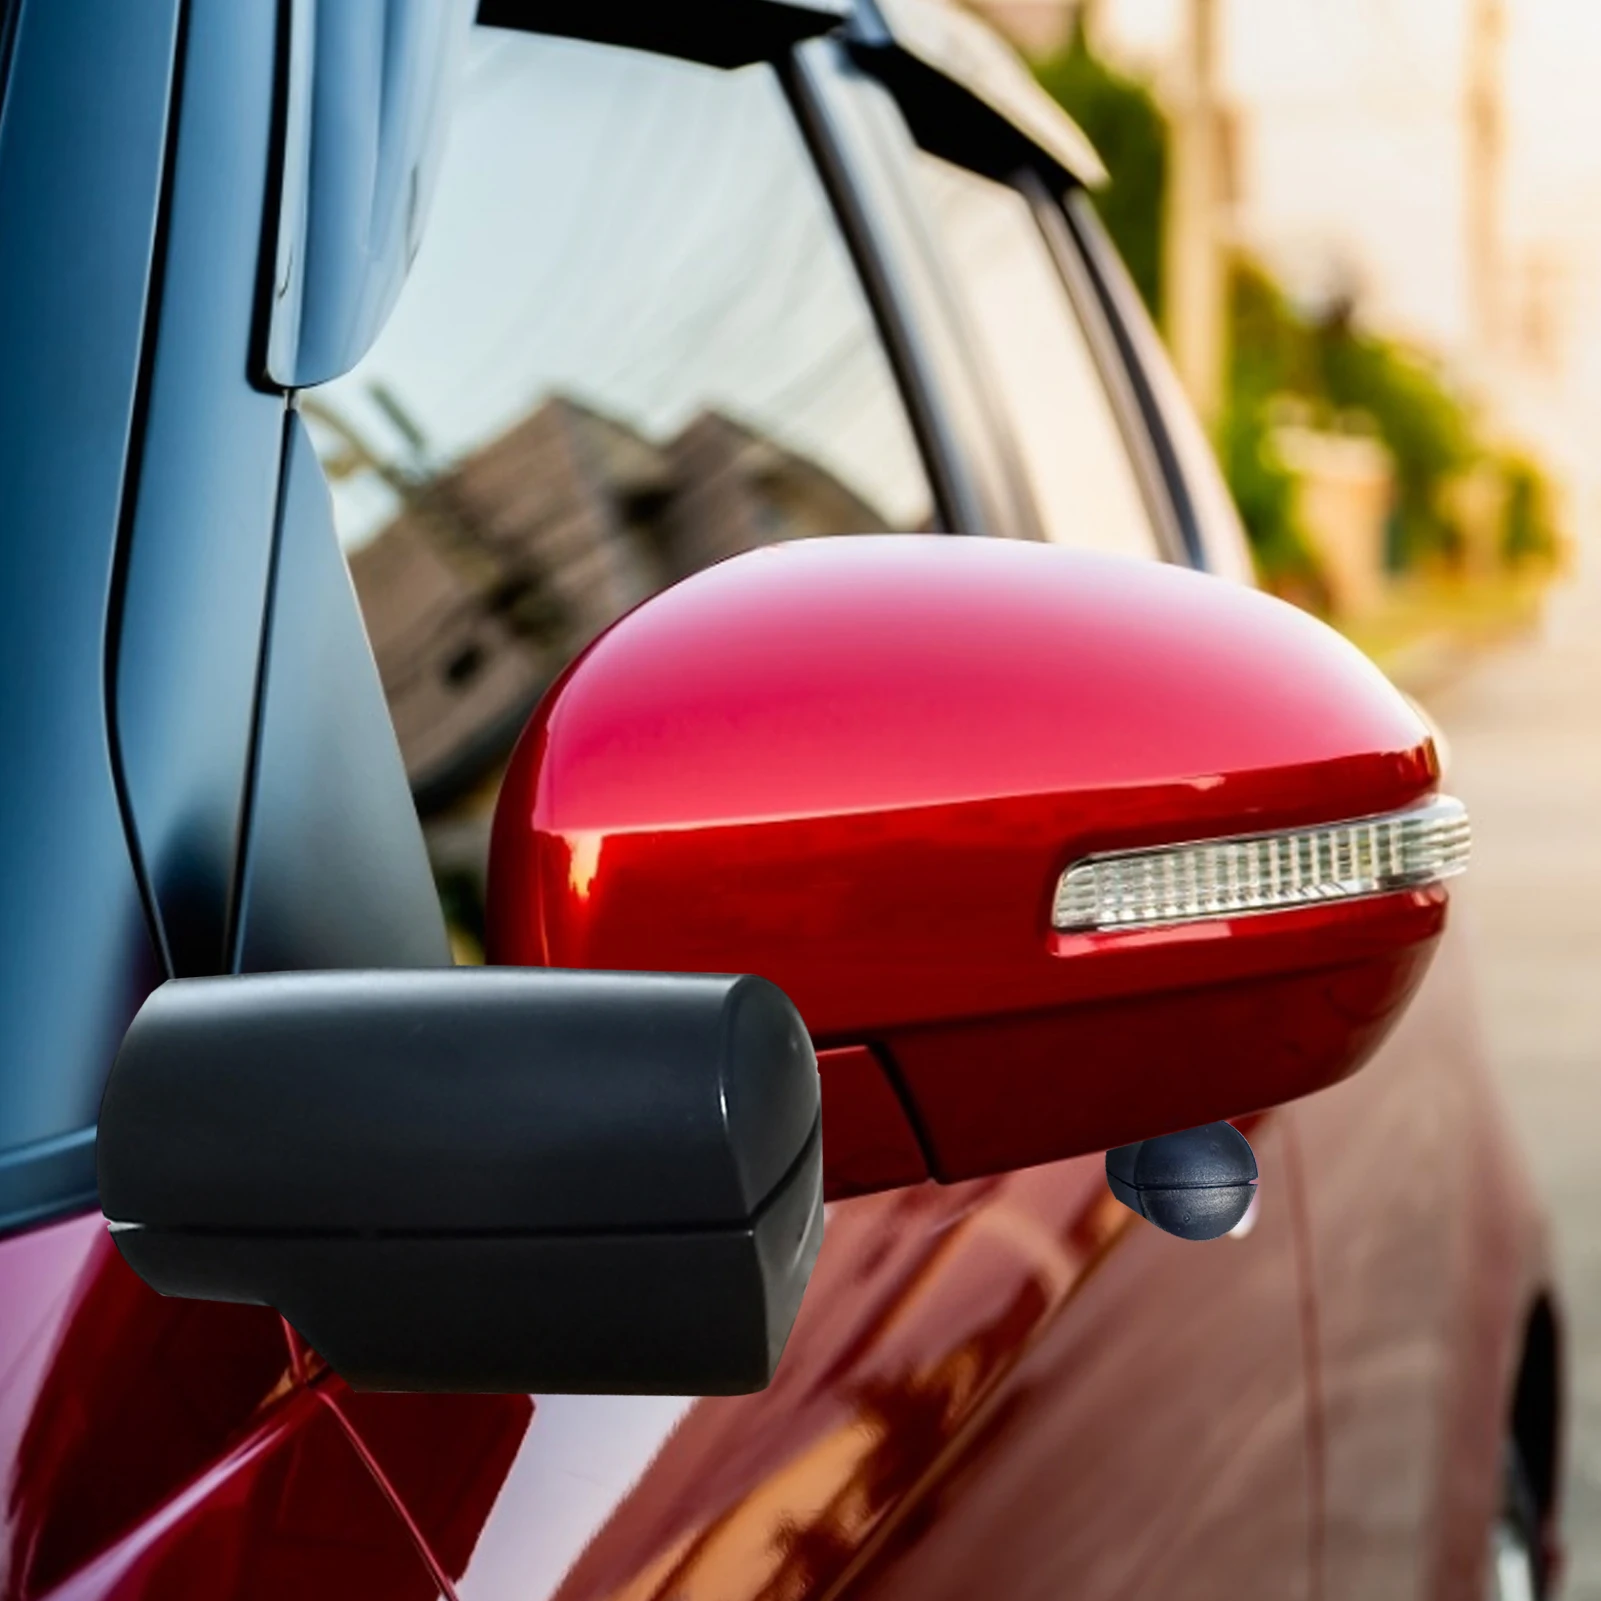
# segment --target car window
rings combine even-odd
[[[1249,542],[1212,447],[1179,380],[1148,312],[1087,196],[1081,191],[1069,195],[1064,204],[1075,234],[1094,262],[1095,272],[1132,347],[1132,354],[1165,430],[1198,533],[1204,565],[1211,572],[1249,584],[1256,582]]]
[[[1047,539],[1069,545],[1154,558],[1161,547],[1132,460],[1088,338],[1028,200],[1017,189],[919,150],[913,164],[988,366],[996,400],[1023,464]]]
[[[870,310],[775,73],[764,64],[729,73],[634,51],[477,28],[427,231],[403,296],[373,350],[352,373],[303,397],[433,858],[466,953],[477,931],[486,825],[505,756],[538,696],[570,657],[616,616],[663,585],[743,548],[802,536],[933,527],[933,496]]]

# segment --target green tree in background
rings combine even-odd
[[[1068,43],[1054,56],[1035,65],[1042,86],[1069,112],[1099,152],[1113,181],[1094,197],[1095,205],[1154,318],[1159,315],[1161,301],[1162,223],[1167,166],[1168,123],[1154,97],[1142,83],[1115,70],[1091,52],[1080,22],[1076,22]]]
[[[1470,412],[1434,365],[1399,344],[1359,330],[1350,300],[1338,300],[1314,317],[1298,310],[1261,266],[1243,257],[1231,269],[1229,393],[1221,446],[1231,484],[1242,501],[1242,514],[1270,573],[1297,566],[1295,532],[1279,517],[1289,518],[1288,495],[1254,518],[1246,509],[1252,486],[1233,475],[1250,469],[1242,453],[1228,449],[1230,431],[1265,438],[1272,412],[1287,400],[1298,402],[1312,425],[1335,430],[1357,424],[1382,441],[1394,462],[1395,494],[1390,542],[1392,564],[1403,568],[1429,556],[1455,556],[1459,539],[1444,503],[1445,484],[1482,454]]]
[[[1315,325],[1313,335],[1318,357],[1317,386],[1310,397],[1335,414],[1354,412],[1370,420],[1393,459],[1396,485],[1390,545],[1392,564],[1403,568],[1430,556],[1452,557],[1458,553],[1459,536],[1443,502],[1446,482],[1483,454],[1468,410],[1435,366],[1404,347],[1354,329],[1349,305],[1336,306]]]
[[[1502,552],[1504,560],[1514,566],[1532,562],[1549,566],[1560,560],[1562,540],[1550,485],[1539,465],[1522,453],[1510,452],[1502,458],[1501,467],[1509,491]]]
[[[1264,578],[1312,605],[1322,599],[1314,556],[1295,516],[1294,476],[1279,456],[1271,429],[1275,405],[1285,393],[1307,389],[1315,365],[1304,325],[1297,319],[1278,285],[1252,261],[1240,260],[1232,266],[1229,284],[1229,367],[1224,405],[1216,440],[1220,462]]]
[[[1147,85],[1113,68],[1093,52],[1080,18],[1060,52],[1034,65],[1039,82],[1082,128],[1106,164],[1110,181],[1092,198],[1154,320],[1161,321],[1164,207],[1167,177],[1168,121]],[[1233,371],[1216,441],[1221,464],[1265,576],[1288,587],[1305,590],[1314,580],[1314,563],[1293,518],[1293,478],[1273,450],[1266,405],[1277,389],[1284,362],[1275,346],[1290,328],[1275,287],[1262,274],[1252,273],[1234,288],[1234,316],[1251,316],[1256,336],[1248,341],[1245,370]]]
[[[1359,328],[1348,300],[1311,314],[1295,306],[1261,265],[1241,256],[1231,266],[1228,388],[1214,443],[1265,578],[1299,597],[1317,598],[1316,562],[1295,517],[1295,479],[1273,446],[1273,425],[1288,401],[1314,427],[1338,429],[1358,426],[1378,436],[1394,461],[1395,481],[1389,556],[1401,568],[1432,558],[1453,560],[1462,544],[1444,493],[1450,479],[1479,461],[1502,473],[1507,503],[1500,551],[1508,562],[1552,559],[1560,545],[1548,482],[1536,463],[1524,456],[1492,453],[1481,439],[1472,413],[1435,364],[1400,344]],[[1060,52],[1034,65],[1040,82],[1084,130],[1101,155],[1111,179],[1093,200],[1154,317],[1161,320],[1162,246],[1169,124],[1148,88],[1097,57],[1080,22]]]

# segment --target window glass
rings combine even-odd
[[[1069,197],[1066,205],[1114,303],[1115,312],[1128,335],[1161,416],[1193,507],[1207,570],[1251,585],[1255,582],[1253,562],[1246,533],[1212,447],[1135,286],[1088,199],[1079,192]]]
[[[866,301],[777,79],[765,65],[730,73],[630,51],[479,27],[422,247],[398,306],[371,354],[351,374],[303,397],[441,885],[469,950],[477,923],[486,823],[506,754],[539,695],[574,652],[629,606],[706,563],[764,542],[813,535],[932,527],[932,494]]]
[[[1084,330],[1027,200],[1013,188],[919,150],[914,161],[967,309],[987,360],[998,403],[1026,471],[1047,538],[1063,544],[1150,557],[1159,554],[1158,540],[1125,441]]]

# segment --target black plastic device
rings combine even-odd
[[[1227,1122],[1218,1122],[1122,1146],[1106,1152],[1107,1183],[1116,1198],[1165,1232],[1186,1240],[1204,1241],[1222,1237],[1241,1222],[1257,1192],[1258,1168],[1248,1140]]]
[[[173,981],[153,993],[129,1029],[104,1092],[98,1152],[101,1203],[123,1258],[162,1294],[273,1305],[352,1384],[375,1389],[716,1394],[758,1390],[771,1378],[822,1240],[820,1102],[814,1050],[798,1014],[779,989],[758,978],[489,969],[302,973]]]

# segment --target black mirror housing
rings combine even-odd
[[[816,1060],[801,1018],[779,990],[759,978],[447,968],[439,971],[301,973],[172,981],[152,994],[128,1031],[103,1096],[98,1155],[101,1203],[122,1257],[162,1294],[273,1305],[350,1383],[366,1389],[694,1394],[742,1393],[764,1387],[777,1364],[822,1239],[821,1152]]]

